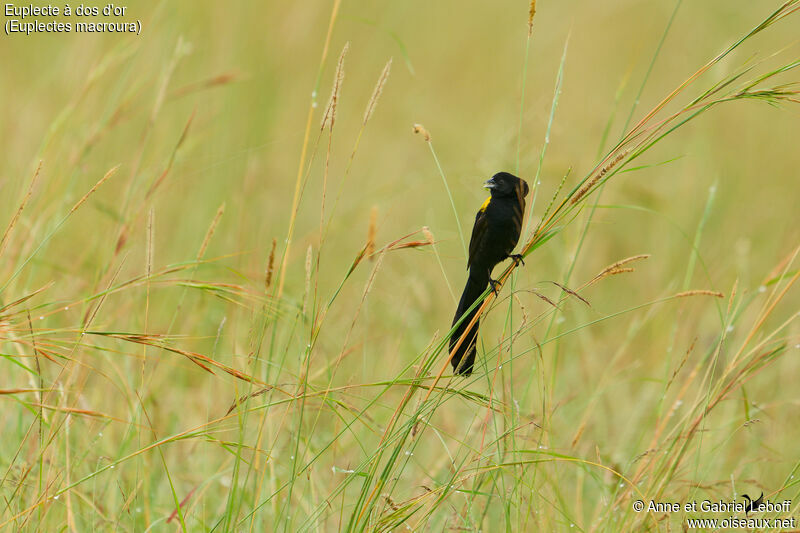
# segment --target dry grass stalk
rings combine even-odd
[[[574,297],[580,300],[584,303],[589,307],[592,305],[586,299],[581,296],[576,292],[561,284],[554,281],[549,282],[559,287],[563,291],[569,295]]]
[[[384,87],[390,73],[392,62],[391,57],[385,66],[377,82],[364,114],[362,125],[366,125],[372,114],[382,93]]]
[[[149,121],[151,125],[154,124],[166,97],[167,91],[171,78],[180,59],[191,52],[191,45],[183,40],[183,37],[179,37],[177,43],[170,61],[167,65],[162,74],[159,88]]]
[[[416,123],[413,127],[413,132],[416,134],[421,134],[426,142],[430,142],[431,140],[431,136],[430,134],[422,124]]]
[[[32,195],[33,189],[38,177],[44,160],[40,160],[32,178],[27,192],[16,212],[12,218],[0,242],[0,257],[7,245],[9,235],[17,223],[22,212],[30,199]]]
[[[279,270],[279,276],[277,292],[278,298],[282,295],[290,252],[298,210],[303,178],[306,168],[306,157],[309,146],[309,141],[316,104],[316,89],[311,94],[311,100],[308,111],[296,178],[289,223],[289,227],[285,241],[285,248],[282,261]],[[320,64],[320,69],[324,64],[328,54],[333,31],[342,0],[334,0],[333,6],[323,48]]]
[[[607,164],[590,180],[579,190],[571,200],[571,204],[577,204],[603,177],[621,161],[626,157],[629,151],[625,150],[617,155],[616,157]]]
[[[770,358],[774,353],[774,351],[766,351],[754,357],[740,368],[716,394],[700,412],[692,422],[688,430],[684,433],[684,437],[687,441],[692,438],[705,418],[717,405],[728,397],[733,392],[740,388],[755,375],[763,367],[762,363]],[[679,464],[683,457],[682,453],[676,459],[676,465]]]
[[[179,510],[185,508],[188,501],[193,495],[197,489],[197,487],[193,487],[187,494],[179,503],[179,507],[175,507],[171,514],[167,519],[165,523],[169,523],[177,517],[178,517]]]
[[[434,245],[433,236],[428,229],[424,228],[422,230],[425,240],[418,240],[405,242],[401,242],[418,232],[414,232],[406,235],[387,244],[375,251],[372,255],[380,254],[385,252],[409,248],[414,248]],[[366,246],[360,253],[356,261],[351,269],[354,268],[358,261],[360,261],[366,253]]]
[[[540,293],[536,291],[531,291],[532,293],[556,309],[560,309],[556,303],[555,303],[547,297]]]
[[[376,275],[382,264],[383,260],[385,256],[385,251],[379,255],[364,289],[357,313],[359,312],[369,293],[373,285]],[[355,327],[355,316],[350,329],[350,332]],[[349,338],[349,332],[348,335]]]
[[[238,379],[263,386],[269,386],[269,385],[254,377],[223,364],[207,356],[200,353],[182,349],[167,345],[156,335],[144,335],[117,333],[109,333],[90,331],[86,331],[86,335],[93,335],[122,340],[128,342],[155,347],[173,353],[184,356],[196,365],[210,373],[215,374],[212,368],[216,368]],[[276,386],[276,390],[280,390]]]
[[[273,238],[267,266],[265,282],[265,289],[268,291],[271,285],[272,280],[274,272],[274,265],[275,255],[277,244],[277,239]]]
[[[522,320],[521,318],[520,324],[517,328],[517,333],[515,334],[515,338],[521,335],[523,331],[524,326],[529,323],[528,314],[526,308],[522,301],[516,293],[512,292],[511,296],[512,296],[517,303],[522,315]]]
[[[305,315],[307,310],[307,305],[308,297],[310,290],[310,286],[312,267],[312,247],[310,244],[307,249],[306,257],[305,262],[305,284],[303,302],[302,310],[302,314]]]
[[[574,449],[580,439],[586,428],[588,423],[588,419],[584,419],[575,434],[571,442],[571,448]],[[599,458],[599,449],[596,449],[596,453]]]
[[[128,228],[127,224],[123,224],[120,230],[119,236],[117,240],[115,247],[115,251],[114,256],[118,255],[127,242],[128,238]]]
[[[346,54],[349,49],[349,41],[344,46],[338,60],[337,66],[334,78],[334,82],[330,98],[326,108],[320,128],[323,131],[329,122],[331,130],[334,125],[337,106],[340,90],[344,75],[344,71],[343,67]]]
[[[197,111],[195,108],[186,123],[169,159],[167,166],[162,173],[153,183],[146,193],[145,198],[149,200],[152,196],[166,178],[173,166],[178,151],[185,141]]]
[[[34,395],[35,401],[41,404],[43,402],[42,391],[44,391],[44,380],[42,374],[39,353],[36,343],[36,337],[33,330],[30,311],[26,309],[27,323],[34,355],[36,373],[38,377],[38,389],[35,389]],[[43,409],[40,408],[39,413],[38,430],[40,440],[43,436],[43,422],[45,421]]]
[[[70,210],[68,215],[70,215],[76,211],[92,194],[112,176],[117,172],[121,165],[117,165],[109,170]]]
[[[234,401],[226,412],[226,416],[230,414],[236,408],[250,399],[257,397],[266,393],[274,389],[272,386],[266,386],[255,391],[251,393],[243,395],[234,400]]]
[[[373,267],[365,286],[359,303],[355,311],[353,318],[345,336],[341,351],[335,360],[330,366],[332,376],[335,373],[344,358],[347,354],[352,352],[352,349],[348,350],[347,348],[351,334],[355,327],[364,304],[373,285],[377,273],[381,267],[387,250],[385,248],[378,252],[380,254]],[[355,267],[364,255],[364,250],[362,250],[354,263],[351,267],[350,272],[352,272]],[[302,378],[305,379],[305,374]]]
[[[227,84],[239,80],[244,76],[237,72],[227,72],[200,81],[189,84],[173,91],[169,96],[171,98],[179,98],[194,92]]]
[[[218,209],[214,218],[207,231],[201,246],[198,252],[197,257],[197,261],[201,260],[205,254],[208,245],[225,210],[226,204],[223,202]]]
[[[356,256],[348,271],[348,275],[354,271],[358,264],[362,261],[365,256],[366,248],[366,243],[365,245]]]
[[[147,278],[149,281],[152,271],[154,248],[154,208],[151,207],[148,214],[147,227],[147,244],[146,267],[146,272]]]
[[[431,245],[432,243],[426,239],[427,240],[422,241],[422,240],[406,242],[407,243],[395,243],[385,248],[386,251],[400,250],[401,249],[422,247]]]
[[[793,262],[799,250],[795,249],[783,258],[769,273],[760,283],[761,286],[765,286],[778,279],[787,271],[787,266]]]
[[[19,394],[34,393],[34,395],[38,396],[42,389],[40,388],[13,388],[9,389],[0,389],[0,395],[10,395]]]
[[[681,361],[673,372],[672,375],[665,388],[665,390],[668,390],[678,374],[684,366],[693,350],[695,346],[697,341],[697,337],[695,337],[690,345]]]
[[[52,287],[55,283],[54,281],[50,281],[49,283],[42,287],[0,308],[0,315],[4,313],[10,309],[28,300],[34,296]]]
[[[377,207],[373,206],[371,210],[367,240],[365,251],[366,255],[371,257],[375,250],[376,225],[377,217],[378,212]]]
[[[93,306],[88,307],[83,317],[82,328],[84,330],[88,329],[93,322],[97,314],[105,302],[107,297],[110,293],[111,288],[113,287],[124,265],[124,260],[112,274],[105,288],[105,291],[101,292],[101,296]]]

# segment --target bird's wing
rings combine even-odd
[[[479,251],[484,245],[484,240],[486,236],[488,227],[488,219],[486,215],[486,209],[488,202],[477,212],[473,228],[469,248],[468,262],[467,267],[469,269]]]

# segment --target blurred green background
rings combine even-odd
[[[132,531],[163,525],[176,503],[194,489],[185,509],[188,530],[254,528],[342,530],[356,505],[360,481],[334,493],[349,471],[371,456],[405,391],[360,385],[412,377],[408,365],[447,332],[466,273],[459,225],[468,240],[474,214],[486,195],[481,182],[502,169],[541,183],[533,213],[535,225],[565,172],[569,189],[591,170],[626,130],[698,68],[765,18],[778,2],[715,1],[682,3],[648,76],[654,55],[675,8],[674,2],[538,2],[526,65],[527,2],[341,2],[323,64],[319,64],[333,10],[332,2],[130,2],[124,20],[141,19],[142,35],[4,35],[0,41],[0,142],[4,155],[0,180],[0,223],[4,228],[20,205],[39,160],[44,162],[33,192],[0,257],[0,308],[53,281],[47,290],[0,316],[3,389],[42,387],[52,392],[43,440],[36,436],[38,393],[0,395],[2,493],[7,501],[0,523],[23,529],[114,527]],[[491,453],[541,447],[606,465],[627,476],[633,474],[670,405],[662,391],[674,371],[680,387],[689,369],[714,347],[733,286],[748,303],[730,337],[741,345],[765,301],[758,289],[798,242],[800,108],[745,101],[721,105],[668,137],[635,163],[648,167],[612,177],[584,234],[589,208],[516,270],[513,324],[552,310],[533,290],[557,300],[558,290],[583,239],[568,286],[580,286],[611,263],[636,254],[652,254],[631,273],[607,279],[581,293],[592,307],[569,298],[548,329],[549,317],[518,341],[527,351],[493,377],[510,301],[505,297],[481,327],[487,353],[478,380],[448,383],[485,393],[502,404],[496,413],[458,396],[441,405],[374,520],[444,482],[465,464],[484,459],[485,419],[494,417],[488,433],[516,435]],[[797,411],[798,327],[795,320],[780,332],[788,352],[724,402],[703,438],[659,501],[684,501],[698,489],[723,499],[778,490],[795,465],[798,429],[788,424]],[[488,485],[448,494],[401,527],[441,530],[449,528],[612,528],[612,513],[630,513],[627,499],[613,511],[615,478],[603,470],[556,464],[501,473]],[[217,420],[251,386],[219,370],[212,376],[178,354],[79,331],[170,334],[169,345],[200,353],[294,393],[300,391],[315,312],[326,307],[367,239],[372,209],[377,209],[377,247],[429,226],[437,245],[388,252],[379,264],[362,261],[328,310],[310,356],[308,386],[315,391],[355,385],[331,398],[263,407],[284,398],[271,392],[250,401],[256,412]],[[757,73],[798,57],[798,14],[753,38],[703,76],[677,102],[684,104],[746,63],[764,60]],[[283,253],[300,164],[305,179],[280,299],[263,285],[273,238]],[[688,278],[688,288],[721,291],[726,299],[688,298],[639,309],[564,336],[537,353],[535,343],[614,313],[679,292]],[[194,259],[221,204],[226,208],[203,257],[216,260],[133,284],[99,299],[105,288]],[[341,49],[349,42],[326,175],[328,135],[319,130]],[[755,336],[761,339],[800,309],[797,291],[789,291]],[[367,104],[384,65],[392,57],[391,73],[354,153]],[[436,164],[415,123],[427,128],[459,214],[457,221]],[[538,170],[563,54],[563,81],[542,167]],[[56,225],[108,170],[120,167],[66,222]],[[32,372],[36,341],[61,357]],[[200,427],[186,438],[137,453],[154,441]],[[242,454],[253,474],[231,487]],[[308,153],[301,162],[309,106],[314,102]],[[715,376],[736,350],[726,346],[718,367],[698,367]],[[63,406],[101,412],[106,416],[67,416]],[[314,466],[297,478],[296,449]],[[42,499],[88,475],[59,501]],[[700,222],[696,266],[686,274]],[[319,233],[325,179],[325,238]],[[309,246],[314,259],[310,284],[305,265]],[[695,342],[685,369],[680,361]]]

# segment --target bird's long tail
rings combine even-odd
[[[469,330],[451,360],[455,373],[465,375],[471,374],[476,356],[476,341],[480,320],[479,318]],[[453,325],[457,323],[462,316],[484,292],[489,282],[488,276],[474,276],[471,270],[455,314]],[[450,339],[450,352],[454,349],[477,312],[479,306],[477,306],[465,316],[454,332]]]

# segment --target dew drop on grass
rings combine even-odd
[[[763,293],[766,292],[767,289],[766,286],[762,285],[760,287],[759,285],[758,291],[759,293]]]
[[[39,319],[42,320],[44,319],[44,316],[40,316]]]
[[[60,496],[61,495],[56,495],[52,498],[55,500],[58,500]]]
[[[734,330],[734,326],[732,325],[728,325],[726,329],[726,332],[730,333],[731,332]]]

